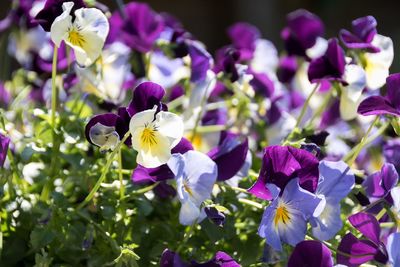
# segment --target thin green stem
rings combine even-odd
[[[384,208],[382,208],[380,212],[375,216],[378,221],[386,214],[386,209]]]
[[[81,209],[89,203],[93,198],[95,194],[98,190],[100,188],[101,184],[104,180],[105,179],[108,172],[117,152],[121,149],[121,147],[130,135],[130,132],[127,132],[123,138],[118,144],[114,150],[111,153],[105,165],[101,175],[94,186],[91,191],[85,199],[78,205],[77,210]]]
[[[343,159],[349,166],[352,166],[354,162],[364,146],[365,146],[367,139],[370,133],[374,127],[379,121],[380,117],[378,115],[371,124],[362,138],[360,142],[356,147],[354,152],[352,155],[350,154],[351,150]]]
[[[118,170],[119,174],[120,190],[120,199],[121,201],[124,197],[125,191],[125,187],[123,183],[123,179],[122,164],[122,153],[121,149],[119,149],[118,154],[118,165],[119,169]]]
[[[239,198],[238,201],[243,204],[252,206],[258,209],[262,209],[263,207],[263,205],[254,201],[247,199],[243,198]]]
[[[309,105],[310,100],[317,90],[320,84],[321,83],[317,83],[311,92],[308,96],[301,110],[299,117],[297,119],[295,127],[296,129],[299,126],[304,116]]]
[[[56,111],[57,107],[58,91],[56,85],[57,65],[58,48],[56,47],[55,46],[54,50],[52,66],[52,78],[51,83],[52,93],[51,112],[51,122],[53,129],[53,145],[54,143],[54,138],[56,126]]]

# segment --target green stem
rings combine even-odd
[[[299,117],[297,119],[295,127],[296,129],[299,126],[305,114],[310,101],[313,95],[314,95],[318,88],[320,84],[321,83],[317,83],[311,92],[308,96],[301,110]]]
[[[121,149],[119,149],[118,154],[118,161],[119,171],[118,169],[119,174],[120,188],[120,199],[121,201],[124,197],[125,192],[125,188],[123,183],[123,179],[122,164],[122,154]]]
[[[196,223],[197,225],[197,220],[191,225],[190,226],[189,230],[186,234],[185,232],[184,238],[182,242],[180,242],[180,244],[176,250],[177,255],[183,247],[187,242],[193,234],[195,229]]]
[[[238,201],[243,204],[252,206],[258,209],[262,209],[263,207],[263,205],[254,201],[247,199],[243,198],[239,198]]]
[[[386,214],[386,209],[385,208],[381,208],[383,209],[375,216],[378,221]]]
[[[360,142],[356,147],[354,152],[351,157],[350,151],[343,159],[349,166],[352,166],[354,162],[364,146],[365,146],[367,139],[370,133],[376,124],[377,123],[378,123],[380,118],[378,115],[371,124],[362,138]]]
[[[106,175],[108,172],[116,154],[121,149],[122,145],[126,141],[130,134],[130,132],[127,132],[123,138],[118,144],[114,150],[111,153],[105,165],[102,173],[100,177],[89,194],[88,195],[84,200],[84,201],[79,204],[76,210],[80,210],[90,202],[100,187],[102,182],[103,182],[106,177]]]
[[[53,143],[54,145],[54,140],[56,133],[56,115],[57,103],[58,93],[56,85],[57,65],[58,48],[56,47],[55,46],[54,50],[52,66],[52,81],[51,79],[52,93],[51,112],[51,122],[53,129]]]

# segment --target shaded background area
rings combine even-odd
[[[350,28],[351,21],[359,16],[372,15],[378,20],[378,32],[393,39],[395,52],[395,57],[391,72],[400,72],[400,60],[397,56],[400,47],[400,0],[394,0],[271,0],[148,0],[139,2],[146,2],[156,11],[170,13],[180,20],[188,31],[192,33],[200,40],[205,43],[211,52],[229,42],[226,33],[227,27],[238,21],[248,22],[258,27],[262,33],[263,37],[274,42],[278,49],[282,49],[282,43],[280,39],[280,31],[286,25],[285,17],[287,13],[299,8],[304,8],[316,14],[324,21],[326,29],[325,38],[336,36],[341,28]],[[4,17],[9,8],[10,0],[2,0],[0,18]],[[115,11],[116,5],[114,0],[99,0]],[[121,0],[127,3],[131,0]]]

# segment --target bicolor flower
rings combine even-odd
[[[373,215],[366,213],[358,213],[349,217],[349,221],[364,237],[363,239],[359,239],[351,233],[346,234],[341,241],[338,248],[337,259],[337,263],[351,267],[355,267],[372,260],[385,264],[389,258],[384,244],[380,240],[380,228],[379,223]]]
[[[354,175],[347,164],[342,161],[335,162],[321,161],[319,167],[319,173],[320,175],[317,189],[315,193],[322,200],[311,218],[312,234],[320,240],[329,240],[341,229],[343,224],[340,216],[341,212],[341,208],[340,203],[343,198],[345,198],[354,186],[355,180]]]
[[[389,263],[390,263],[392,267],[395,267],[400,266],[400,233],[398,232],[390,234],[387,240],[387,248],[389,259]]]
[[[88,123],[85,128],[85,134],[87,139],[90,143],[100,147],[100,151],[104,152],[110,149],[114,149],[117,144],[118,144],[120,137],[116,130],[116,124],[118,117],[116,114],[108,113],[94,116]]]
[[[284,41],[285,48],[289,55],[295,55],[302,56],[306,57],[306,51],[316,45],[318,38],[322,36],[324,32],[324,26],[320,18],[314,14],[307,11],[303,9],[299,9],[288,14],[287,17],[288,26],[281,31],[281,36]]]
[[[189,151],[184,154],[173,154],[167,164],[170,169],[174,173],[177,185],[177,189],[178,197],[182,205],[179,216],[180,223],[184,225],[190,225],[201,219],[200,218],[201,212],[200,207],[203,202],[210,197],[214,183],[216,182],[217,176],[217,165],[206,155],[200,152],[194,151]]]
[[[284,190],[282,195],[279,197],[280,188],[273,184],[267,184],[267,186],[274,196],[274,199],[271,203],[265,210],[258,231],[258,233],[261,237],[266,239],[266,243],[273,247],[275,250],[282,251],[282,241],[293,246],[304,240],[307,229],[307,222],[314,212],[321,200],[315,195],[307,191],[300,187],[298,178],[289,181]]]
[[[372,115],[390,115],[400,117],[400,73],[396,73],[398,74],[393,74],[387,77],[386,81],[387,89],[387,94],[385,97],[381,96],[371,96],[361,102],[360,106],[358,108],[358,113],[365,116]]]
[[[298,178],[300,186],[304,189],[310,192],[315,192],[318,182],[319,172],[318,168],[319,162],[317,158],[311,153],[305,150],[296,148],[289,146],[277,146],[265,147],[262,164],[259,176],[257,180],[248,191],[254,195],[262,199],[269,200],[273,200],[273,194],[265,184],[274,184],[283,192],[285,187],[293,179]]]
[[[193,260],[189,263],[184,262],[178,254],[166,248],[161,255],[160,263],[160,267],[240,267],[240,265],[230,256],[226,253],[219,250],[212,259],[208,261],[203,263],[199,263]]]
[[[397,189],[393,191],[399,180],[399,176],[396,169],[394,165],[390,163],[385,163],[382,167],[380,171],[368,176],[364,181],[362,185],[364,186],[365,190],[370,202],[376,201],[380,199],[387,199],[391,204],[394,199],[399,198],[395,196]]]
[[[10,140],[7,136],[4,136],[4,135],[0,133],[0,167],[3,167],[7,154],[9,146]]]
[[[364,49],[371,53],[375,53],[380,51],[380,49],[372,44],[373,39],[377,33],[376,27],[377,23],[376,19],[372,16],[361,17],[356,19],[352,21],[352,32],[344,29],[340,30],[340,38],[346,47],[350,49]]]
[[[137,159],[137,163],[145,167],[154,168],[166,163],[171,157],[171,149],[175,147],[180,141],[183,136],[184,125],[182,119],[174,113],[162,111],[157,112],[157,108],[153,108],[153,109],[140,112],[132,116],[129,125],[129,130],[132,136],[132,147],[138,152]]]
[[[322,243],[317,241],[311,240],[306,240],[308,241],[303,241],[297,244],[290,256],[287,267],[296,267],[300,266],[315,267],[333,267],[333,261],[331,252],[328,247],[327,247]]]
[[[51,38],[57,47],[60,47],[61,42],[65,41],[74,51],[77,62],[80,66],[86,67],[92,64],[101,54],[104,43],[109,31],[109,26],[107,18],[99,9],[93,8],[80,8],[74,12],[74,20],[71,14],[74,4],[73,2],[67,2],[63,4],[63,13],[55,19],[51,27]]]

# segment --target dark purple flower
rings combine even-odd
[[[92,144],[101,147],[106,146],[103,148],[107,150],[107,149],[115,146],[117,141],[121,138],[116,131],[115,127],[118,116],[112,113],[107,113],[105,114],[97,115],[91,118],[85,128],[85,135],[87,140]]]
[[[207,216],[215,225],[219,226],[223,226],[225,222],[225,217],[224,213],[220,211],[216,208],[211,206],[212,207],[205,207],[204,210]]]
[[[163,105],[161,101],[165,94],[164,88],[157,84],[152,82],[143,82],[134,89],[132,101],[128,104],[127,110],[131,118],[135,114],[144,110],[151,109],[156,105],[160,110]]]
[[[350,49],[365,49],[369,52],[374,53],[381,51],[378,47],[372,45],[371,43],[373,39],[377,32],[376,28],[377,24],[376,19],[372,16],[367,16],[356,19],[352,21],[352,32],[344,29],[340,30],[340,38],[346,47]]]
[[[227,123],[228,119],[228,111],[224,108],[220,108],[218,109],[210,110],[206,112],[202,118],[201,123],[203,125],[224,125]]]
[[[231,83],[232,82],[236,82],[239,78],[239,74],[235,64],[239,63],[240,57],[240,51],[232,47],[224,47],[216,51],[216,63],[214,69],[215,72],[217,73],[222,71],[226,74],[230,76]]]
[[[174,187],[169,184],[165,181],[161,181],[153,190],[154,194],[160,198],[164,199],[169,198],[175,197],[176,195],[176,191]]]
[[[302,9],[299,9],[288,14],[287,17],[288,26],[283,29],[281,36],[284,41],[285,47],[289,55],[306,56],[306,50],[314,46],[316,42],[318,37],[322,36],[324,32],[324,26],[322,22],[319,17],[314,14]]]
[[[0,83],[0,107],[7,107],[10,102],[11,98],[11,96],[7,89],[5,87],[3,83],[1,81]]]
[[[230,256],[224,252],[218,251],[215,255],[210,261],[203,263],[197,263],[195,260],[190,263],[184,263],[178,254],[168,249],[165,249],[161,257],[160,263],[160,267],[240,267],[240,265]]]
[[[384,264],[387,262],[388,258],[385,246],[380,240],[380,228],[379,223],[373,215],[360,212],[349,217],[350,222],[358,231],[362,233],[365,238],[363,239],[358,239],[351,233],[346,234],[343,238],[338,248],[337,259],[337,263],[352,267],[358,266],[369,261],[374,260]],[[344,255],[346,254],[351,256]]]
[[[275,89],[274,82],[269,78],[267,74],[263,73],[258,73],[251,70],[249,72],[253,77],[253,78],[250,82],[250,84],[256,92],[265,97],[270,98],[273,96]]]
[[[277,72],[277,76],[280,82],[285,83],[290,83],[295,75],[298,67],[296,58],[292,56],[285,56],[280,59],[278,68]]]
[[[371,96],[361,102],[358,108],[358,113],[365,116],[372,115],[391,115],[399,117],[400,115],[400,73],[396,73],[388,76],[386,80],[387,90],[387,94],[385,97],[381,96]]]
[[[131,2],[125,6],[125,10],[126,18],[122,19],[117,11],[112,16],[111,22],[116,24],[111,26],[112,35],[121,35],[122,40],[130,47],[140,52],[144,53],[152,50],[154,43],[160,35],[164,28],[164,25],[162,17],[151,9],[147,4],[143,3]]]
[[[190,77],[191,82],[200,82],[205,80],[206,78],[207,72],[211,67],[211,65],[213,61],[211,56],[198,41],[190,41],[189,48],[189,55],[191,59],[191,79]]]
[[[257,180],[248,191],[259,198],[267,200],[272,200],[273,196],[272,192],[266,187],[267,182],[277,185],[281,190],[282,193],[289,181],[295,178],[299,177],[299,183],[302,188],[311,192],[315,192],[318,183],[319,175],[319,161],[314,155],[307,151],[289,146],[276,146],[270,146],[266,148],[265,147],[262,165],[259,176]]]
[[[330,126],[335,124],[340,118],[340,104],[339,100],[336,100],[323,112],[320,124],[320,129],[325,129]]]
[[[240,51],[240,60],[248,60],[252,59],[256,46],[256,40],[260,38],[260,32],[256,27],[252,25],[247,23],[240,22],[235,24],[228,28],[228,35],[232,41],[234,47]]]
[[[9,146],[10,140],[7,136],[5,136],[0,133],[0,167],[3,167],[5,159],[6,159],[7,154]]]
[[[380,171],[368,176],[364,181],[362,185],[364,186],[367,196],[372,200],[377,200],[383,198],[385,198],[396,185],[399,179],[399,176],[394,165],[390,163],[385,163],[382,167]]]
[[[38,24],[40,24],[45,31],[50,32],[50,29],[52,24],[57,17],[63,13],[62,5],[66,1],[62,0],[47,0],[43,9],[36,15],[35,20]],[[86,6],[83,0],[69,0],[69,1],[74,3],[71,13],[72,16],[76,10],[81,8],[86,7]]]
[[[308,71],[308,76],[309,80],[313,83],[323,81],[339,81],[345,84],[343,77],[345,66],[345,55],[343,49],[339,45],[337,39],[333,38],[328,41],[328,47],[326,53],[322,56],[311,61]]]
[[[138,165],[133,172],[131,178],[132,182],[137,183],[142,183],[162,181],[169,179],[173,179],[175,176],[167,165],[168,164],[164,164],[160,166],[155,168],[148,168]],[[192,144],[186,138],[182,138],[180,142],[171,150],[171,154],[179,153],[183,154],[190,150],[194,150]]]
[[[223,131],[221,135],[218,146],[214,148],[206,154],[218,165],[218,174],[217,181],[223,181],[227,180],[231,178],[239,172],[245,162],[248,151],[248,142],[247,138],[240,140],[239,136],[233,133]]]
[[[296,267],[300,266],[315,267],[333,267],[333,262],[331,252],[324,244],[318,241],[310,240],[306,240],[308,241],[303,241],[297,244],[290,257],[288,263],[287,267]]]

